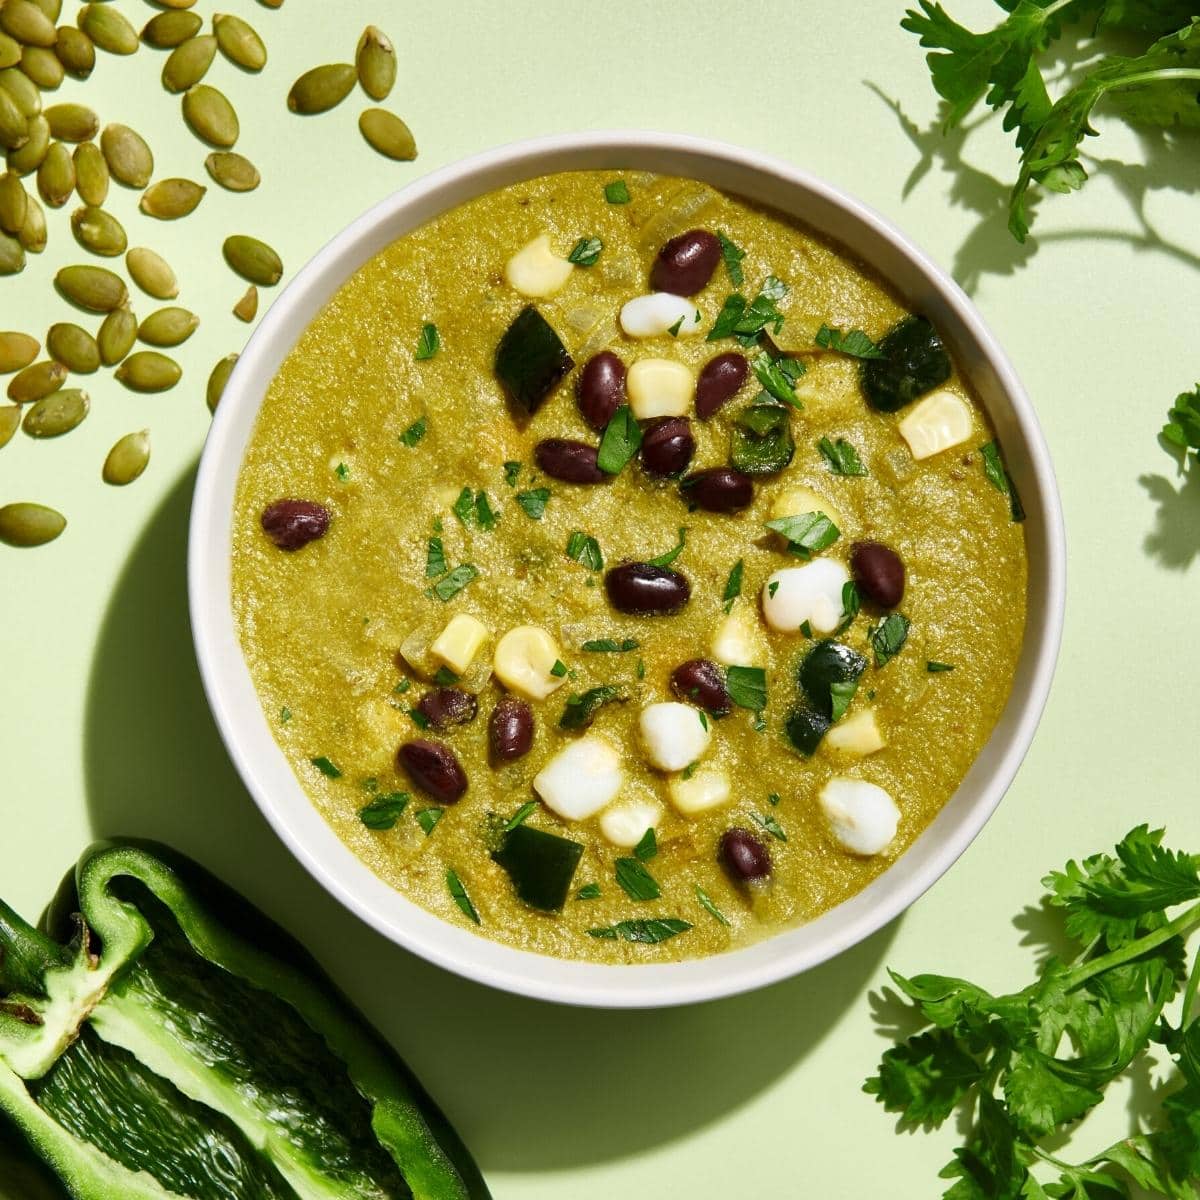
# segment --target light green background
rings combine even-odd
[[[59,443],[37,444],[20,435],[0,453],[0,502],[33,498],[63,509],[71,523],[57,544],[28,553],[0,549],[0,736],[4,804],[0,881],[5,896],[34,916],[82,845],[96,834],[126,832],[165,838],[213,868],[299,934],[410,1060],[472,1145],[500,1200],[597,1200],[615,1197],[933,1196],[949,1139],[895,1134],[892,1120],[857,1090],[883,1048],[868,995],[886,983],[884,968],[949,970],[1004,989],[1022,984],[1032,956],[1012,918],[1036,897],[1044,869],[1107,845],[1137,821],[1166,822],[1174,842],[1200,850],[1195,781],[1197,554],[1200,550],[1200,485],[1182,485],[1154,437],[1169,399],[1193,381],[1200,288],[1195,146],[1173,151],[1114,127],[1089,148],[1101,156],[1132,156],[1147,167],[1102,166],[1081,196],[1042,205],[1040,244],[1019,251],[1003,230],[1004,187],[1014,156],[997,123],[946,142],[934,130],[936,107],[916,40],[898,29],[903,0],[722,2],[290,0],[278,12],[239,0],[268,42],[272,61],[258,78],[218,60],[208,80],[227,91],[242,115],[241,149],[261,165],[265,184],[248,197],[211,190],[193,218],[164,225],[136,213],[136,195],[116,187],[110,204],[136,243],[155,246],[179,269],[182,302],[203,315],[202,328],[181,351],[184,384],[160,397],[134,397],[104,374],[87,381],[94,409],[84,426]],[[192,471],[209,422],[202,395],[210,366],[246,336],[229,310],[243,288],[220,260],[222,236],[237,230],[269,238],[292,271],[353,216],[421,173],[486,147],[541,133],[624,125],[704,134],[773,152],[841,185],[892,218],[967,286],[1015,362],[1040,413],[1061,480],[1071,556],[1067,635],[1053,694],[1033,750],[997,816],[959,864],[907,915],[834,963],[752,996],[683,1010],[619,1014],[561,1009],[497,994],[425,966],[368,931],[312,883],[270,834],[227,762],[201,695],[185,613],[184,554]],[[361,96],[307,122],[286,113],[283,96],[302,68],[350,55],[366,21],[381,24],[397,42],[401,75],[391,103],[411,124],[422,152],[416,165],[389,164],[364,147],[354,127]],[[152,141],[160,174],[202,178],[204,153],[157,82],[163,56],[145,48],[129,60],[102,55],[84,93],[105,120],[132,123]],[[51,247],[18,278],[0,280],[0,327],[36,331],[71,315],[49,286],[57,266],[85,258],[68,233],[68,209],[50,215]],[[124,491],[100,483],[100,462],[120,433],[150,427],[155,455],[146,476]],[[998,11],[983,0],[951,4],[980,26]],[[886,98],[897,97],[916,125],[907,133]],[[153,9],[118,0],[139,26]]]

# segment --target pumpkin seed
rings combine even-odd
[[[47,350],[51,357],[62,364],[75,374],[91,374],[100,367],[100,354],[97,342],[89,332],[76,324],[67,322],[53,324],[48,331],[46,341]]]
[[[32,0],[9,0],[0,11],[0,28],[21,44],[48,47],[53,46],[58,35],[54,23]]]
[[[132,279],[140,289],[156,299],[174,299],[178,294],[179,289],[176,276],[169,264],[157,253],[145,247],[134,247],[126,254],[126,266]]]
[[[409,128],[401,118],[381,108],[372,108],[363,111],[359,119],[360,131],[369,144],[380,153],[395,160],[410,161],[416,158],[417,152],[415,140]]]
[[[37,85],[17,67],[0,70],[0,88],[7,92],[16,103],[18,108],[27,120],[35,116],[42,111],[42,98]]]
[[[124,185],[135,188],[145,188],[153,174],[154,162],[153,155],[146,141],[136,131],[125,125],[114,123],[106,126],[100,138],[100,147],[112,177]]]
[[[261,181],[260,173],[250,160],[235,152],[213,152],[206,158],[205,165],[211,177],[220,185],[230,191],[243,192],[255,189]]]
[[[283,4],[283,0],[259,0],[260,3],[269,8],[276,9],[280,8]]]
[[[57,22],[61,14],[62,3],[61,0],[33,0],[51,21]]]
[[[43,360],[26,367],[13,376],[8,385],[7,394],[10,399],[19,404],[23,404],[37,401],[53,393],[63,386],[68,374],[67,368],[61,363],[51,360]]]
[[[37,183],[39,192],[45,202],[53,208],[61,207],[69,198],[75,186],[76,180],[74,163],[70,152],[65,144],[55,140],[49,147],[37,173]]]
[[[7,152],[6,160],[8,169],[20,175],[27,175],[37,170],[45,158],[50,142],[49,124],[44,115],[39,114],[27,121],[27,140],[18,148]]]
[[[40,348],[38,341],[29,335],[16,331],[0,331],[0,374],[7,374],[23,369],[33,362]]]
[[[203,24],[202,19],[191,11],[170,10],[159,13],[148,21],[141,33],[141,39],[146,43],[156,48],[165,49],[176,47],[198,34]]]
[[[12,234],[19,234],[25,222],[28,202],[26,191],[18,176],[11,171],[0,175],[0,230]]]
[[[19,107],[11,93],[4,88],[0,88],[0,145],[9,151],[20,149],[29,139],[29,120]]]
[[[388,36],[375,26],[369,24],[361,36],[356,53],[356,64],[358,79],[365,92],[374,100],[381,101],[389,95],[395,82],[397,67],[394,47]]]
[[[92,140],[99,131],[99,121],[94,111],[84,105],[73,103],[63,103],[52,106],[45,111],[52,136],[63,141],[75,143]]]
[[[210,374],[207,385],[206,394],[207,406],[211,412],[215,413],[230,375],[239,358],[239,354],[233,353],[218,361]]]
[[[45,249],[47,242],[47,231],[44,211],[36,196],[27,193],[27,209],[25,223],[17,236],[23,248],[29,253],[40,253]]]
[[[154,0],[154,3],[165,9],[180,10],[189,9],[195,4],[196,0]]]
[[[19,64],[21,55],[21,44],[5,32],[0,32],[0,69],[10,67]]]
[[[0,406],[0,447],[6,445],[11,439],[20,425],[22,408],[17,405]]]
[[[102,477],[105,482],[115,486],[123,486],[135,481],[144,471],[150,459],[150,443],[148,430],[128,433],[118,440],[109,451],[102,468]]]
[[[175,93],[184,92],[201,81],[209,69],[217,50],[217,38],[212,35],[200,35],[187,40],[174,49],[164,64],[162,71],[162,83],[167,90]]]
[[[223,252],[227,262],[231,268],[249,282],[270,287],[279,281],[283,269],[280,257],[272,248],[260,240],[244,235],[234,235],[227,238],[223,245]]]
[[[86,391],[76,388],[59,390],[35,403],[26,414],[22,423],[22,429],[29,436],[37,438],[51,438],[61,436],[76,428],[87,416],[91,401]]]
[[[105,3],[89,3],[80,10],[77,20],[78,27],[88,35],[96,46],[110,53],[121,55],[134,54],[140,46],[137,32],[131,23],[115,6]]]
[[[182,106],[184,119],[195,134],[203,140],[214,146],[225,148],[234,145],[239,135],[239,121],[234,107],[220,91],[208,85],[200,84],[188,90],[183,97]]]
[[[145,190],[140,202],[141,210],[152,217],[167,220],[177,219],[191,213],[201,201],[207,189],[189,180],[178,178],[160,180]]]
[[[25,250],[18,238],[9,234],[0,233],[0,275],[12,275],[20,272],[25,267]]]
[[[71,217],[72,230],[77,240],[83,247],[100,256],[114,257],[124,253],[127,243],[126,231],[117,219],[101,208],[85,206],[76,210]]]
[[[261,38],[251,25],[239,17],[223,13],[216,13],[212,18],[214,32],[222,52],[230,61],[247,70],[255,72],[260,71],[267,61],[267,50]]]
[[[99,329],[97,336],[97,342],[102,363],[107,366],[113,366],[122,361],[130,351],[135,343],[138,325],[137,318],[128,307],[116,308],[106,316]]]
[[[0,541],[15,547],[35,547],[52,541],[62,533],[67,523],[65,518],[54,509],[32,502],[17,502],[0,507]]]
[[[53,49],[27,46],[22,51],[20,69],[40,90],[55,90],[62,84],[65,74],[64,67]]]
[[[130,390],[147,393],[161,392],[174,386],[182,376],[181,368],[174,360],[156,351],[138,351],[125,359],[116,370],[114,377]]]
[[[126,285],[120,277],[108,269],[90,265],[75,265],[62,268],[55,277],[56,286],[67,299],[79,307],[95,312],[110,312],[127,304],[128,296]]]
[[[258,310],[259,296],[257,288],[252,284],[232,309],[234,315],[243,321],[248,323],[254,320]]]
[[[141,322],[138,331],[139,339],[148,344],[160,347],[174,347],[186,341],[199,325],[199,316],[177,305],[156,310]]]
[[[81,30],[73,26],[63,26],[58,31],[58,39],[53,49],[68,74],[77,79],[88,79],[95,65],[95,49],[91,38]]]
[[[93,141],[77,145],[72,157],[76,175],[76,189],[80,197],[86,205],[97,208],[103,205],[109,191],[109,169],[99,148]]]
[[[288,109],[299,114],[313,114],[323,112],[333,108],[347,96],[353,87],[357,78],[356,68],[348,64],[330,64],[311,69],[300,76],[292,86],[287,99]]]

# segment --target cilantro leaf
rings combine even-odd
[[[846,332],[822,323],[815,340],[817,346],[862,359],[880,359],[886,356],[865,332],[856,328]]]
[[[685,548],[686,542],[686,527],[678,527],[678,541],[672,549],[658,556],[646,560],[649,565],[661,567],[667,567],[678,558]]]
[[[431,323],[425,323],[422,328],[414,355],[415,359],[419,361],[430,359],[435,356],[441,345],[440,336],[437,326]]]
[[[1191,448],[1200,456],[1200,384],[1190,393],[1180,393],[1168,413],[1168,420],[1161,432],[1162,437],[1168,444],[1184,450]]]
[[[736,287],[740,287],[744,282],[744,273],[741,265],[746,253],[739,247],[722,231],[718,229],[717,236],[720,244],[723,262],[730,281]]]
[[[399,435],[400,442],[409,448],[413,447],[421,441],[427,432],[427,423],[425,418],[421,417],[416,420]]]
[[[597,454],[597,465],[600,470],[613,475],[618,474],[637,453],[642,441],[642,431],[629,406],[621,405],[605,427]]]
[[[540,520],[544,514],[547,505],[552,495],[547,487],[543,487],[518,493],[515,498],[518,504],[531,520]]]
[[[597,237],[581,237],[574,246],[568,256],[567,261],[583,267],[591,267],[596,263],[603,248],[603,241]]]
[[[906,1122],[934,1129],[944,1123],[967,1093],[982,1078],[982,1069],[976,1058],[965,1050],[954,1035],[942,1029],[918,1034],[883,1054],[878,1074],[865,1082],[864,1091],[875,1096],[887,1111],[903,1113]]]
[[[818,449],[833,474],[847,476],[866,476],[867,471],[861,460],[855,447],[843,438],[838,438],[836,443],[823,436],[818,443]]]

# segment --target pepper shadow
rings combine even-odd
[[[758,993],[681,1009],[623,1012],[567,1008],[512,996],[461,979],[403,951],[358,921],[308,876],[277,839],[244,789],[222,745],[204,697],[191,643],[186,601],[186,536],[194,470],[176,484],[133,550],[105,616],[87,687],[85,757],[89,815],[96,836],[129,834],[162,840],[214,871],[300,938],[408,1061],[445,1110],[486,1171],[566,1169],[619,1157],[687,1135],[745,1104],[799,1064],[858,999],[892,939],[896,922],[830,963]]]

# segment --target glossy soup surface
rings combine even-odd
[[[344,842],[386,882],[448,921],[471,925],[446,884],[452,868],[478,914],[480,934],[532,951],[594,961],[665,961],[719,952],[816,916],[852,895],[897,860],[950,797],[989,735],[1009,693],[1024,628],[1026,568],[1022,528],[984,471],[979,449],[994,438],[986,416],[956,372],[945,386],[970,402],[974,432],[967,442],[918,462],[896,428],[904,413],[876,413],[863,401],[857,359],[813,347],[821,323],[881,338],[906,312],[889,290],[834,247],[778,215],[691,181],[626,172],[630,203],[608,203],[603,187],[619,173],[576,172],[522,182],[474,200],[402,238],[359,269],[300,338],[268,390],[242,469],[234,517],[233,602],[242,645],[268,720],[309,796]],[[575,405],[575,380],[590,354],[612,348],[627,364],[648,355],[676,359],[694,371],[738,343],[669,335],[636,341],[620,332],[616,317],[625,301],[649,291],[648,273],[663,242],[691,227],[722,231],[745,252],[738,289],[722,264],[694,300],[707,332],[732,290],[752,298],[771,274],[787,284],[779,343],[809,365],[796,390],[805,407],[791,416],[796,456],[781,474],[756,478],[754,504],[735,515],[690,510],[674,480],[651,480],[635,460],[609,482],[583,487],[548,479],[534,467],[533,446],[551,436],[597,442]],[[764,625],[760,593],[770,573],[800,563],[764,525],[780,492],[799,485],[823,496],[842,534],[822,555],[846,562],[855,540],[878,539],[899,552],[908,572],[901,612],[912,622],[906,644],[886,666],[875,666],[869,636],[882,615],[868,606],[838,638],[870,659],[844,720],[871,707],[887,746],[862,758],[823,745],[808,759],[788,745],[782,725],[799,700],[796,669],[814,641]],[[507,817],[535,797],[533,776],[577,734],[558,727],[568,696],[606,682],[624,686],[627,701],[603,706],[590,729],[620,751],[625,780],[619,799],[658,802],[657,853],[646,865],[662,895],[635,901],[615,881],[615,861],[632,853],[607,842],[596,818],[569,823],[538,802],[528,823],[584,844],[567,903],[558,915],[527,908],[489,852],[489,813]],[[670,699],[669,675],[684,660],[709,656],[729,574],[743,560],[742,594],[731,607],[746,620],[766,671],[768,704],[761,717],[743,707],[712,723],[712,743],[699,770],[724,770],[733,786],[728,804],[690,818],[672,808],[665,774],[648,765],[637,730],[643,706]],[[497,342],[527,301],[504,281],[506,260],[542,232],[564,257],[582,236],[604,242],[594,267],[577,267],[557,295],[532,302],[560,335],[577,365],[522,429],[492,372]],[[533,704],[537,731],[532,751],[507,767],[488,764],[487,718],[503,690],[487,670],[496,637],[520,624],[543,626],[556,640],[569,675],[554,694]],[[459,611],[477,616],[493,633],[464,681],[478,691],[478,717],[444,733],[420,730],[409,712],[432,685],[399,654],[401,644],[423,646]],[[672,566],[691,581],[691,600],[677,616],[629,617],[610,608],[600,573],[565,554],[573,531],[595,536],[607,566],[664,554],[683,526],[687,545]],[[881,855],[854,856],[834,839],[817,797],[835,774],[881,785],[902,812],[896,839]],[[397,747],[424,736],[452,746],[470,782],[466,795],[432,821],[433,804],[396,766]],[[275,547],[259,524],[264,507],[284,496],[319,501],[333,514],[327,535],[292,553]],[[716,859],[717,839],[732,825],[755,831],[773,859],[768,887],[734,883]],[[697,446],[691,470],[727,463],[732,420],[759,392],[753,377],[710,421],[691,420]],[[587,934],[629,919],[675,917],[692,927],[655,946]],[[479,576],[447,601],[429,592],[428,541],[438,536],[449,568],[473,563]],[[412,797],[392,829],[368,829],[358,812],[374,797],[400,791]],[[852,442],[868,474],[836,476],[817,449],[820,437]],[[464,488],[485,492],[496,526],[465,525],[453,509]],[[413,354],[424,324],[436,323],[442,347],[429,359]],[[515,496],[547,486],[544,515],[533,520]],[[623,653],[584,652],[585,641],[638,642]],[[400,436],[421,419],[427,433],[411,447]],[[700,903],[699,887],[729,924]],[[574,898],[595,882],[599,898]]]

